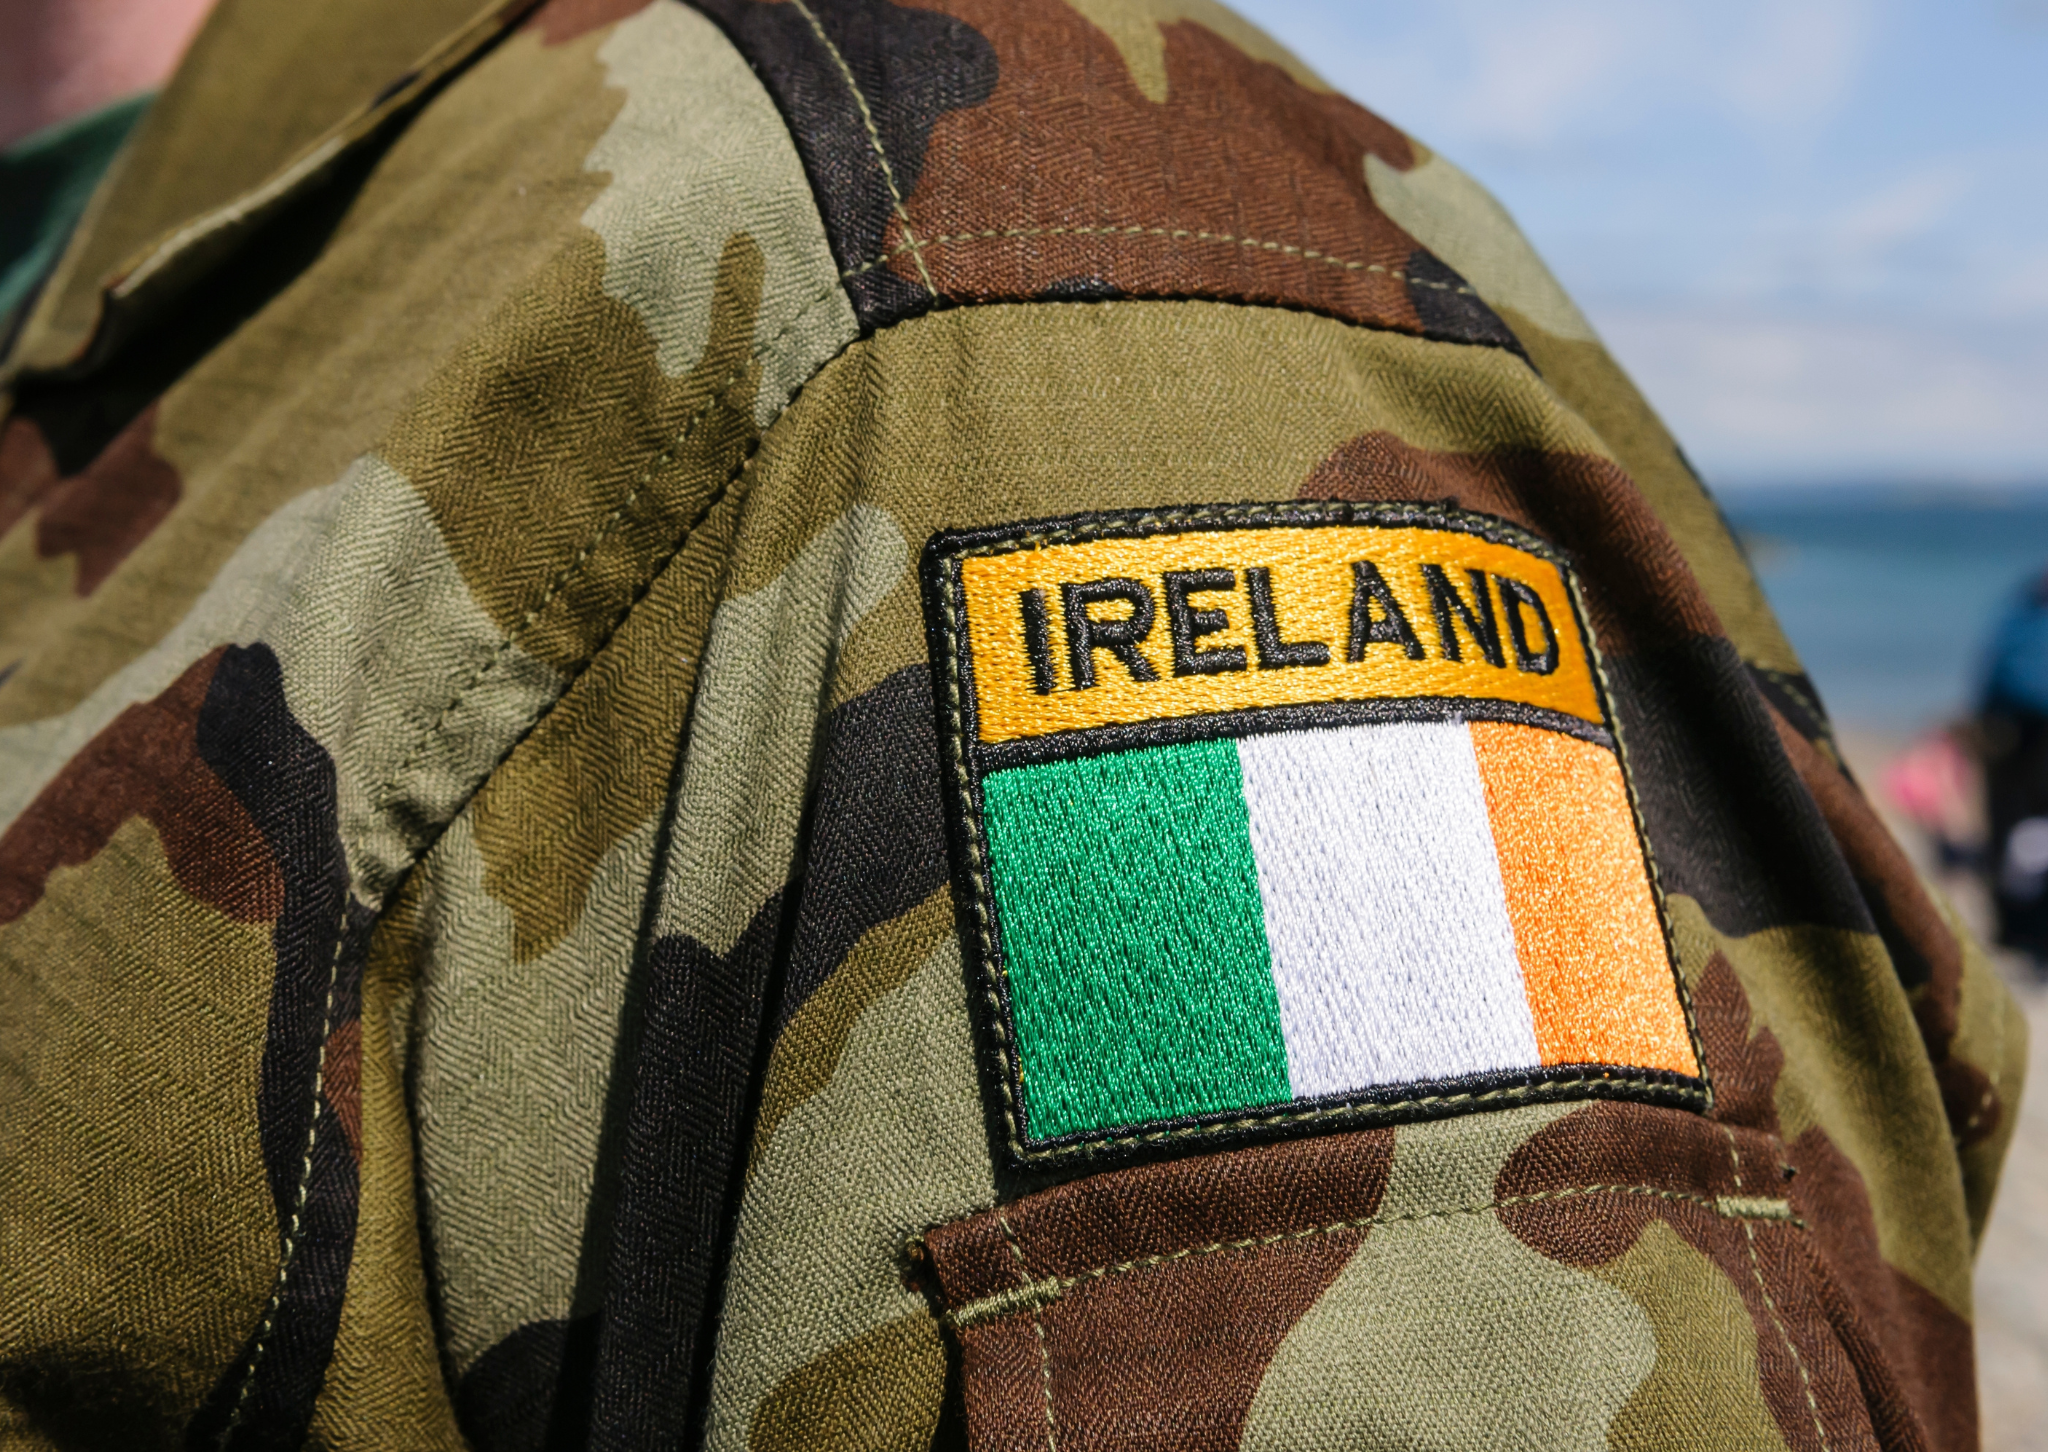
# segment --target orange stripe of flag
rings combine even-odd
[[[1614,753],[1596,744],[1555,732],[1512,724],[1474,723],[1469,726],[1483,784],[1516,946],[1543,1064],[1595,1063],[1665,1069],[1695,1076],[1699,1071],[1677,993],[1625,786]]]

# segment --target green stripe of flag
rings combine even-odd
[[[1228,740],[1121,752],[999,772],[984,780],[984,819],[1032,1131],[1037,1138],[1214,1110],[1286,1102],[1291,1091],[1236,744]]]

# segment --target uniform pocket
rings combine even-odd
[[[1784,1185],[1776,1141],[1667,1108],[1605,1103],[1519,1108],[1129,1168],[1077,1180],[931,1231],[924,1241],[948,1323],[961,1348],[968,1433],[976,1452],[1030,1448],[1427,1448],[1782,1447],[1830,1452],[1876,1445],[1856,1374],[1829,1325]]]

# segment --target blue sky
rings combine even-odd
[[[1796,480],[1985,484],[2048,481],[2048,0],[1426,0],[1237,0],[1236,7],[1281,39],[1337,86],[1458,162],[1501,197],[1712,480],[1721,486]]]

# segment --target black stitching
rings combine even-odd
[[[1352,524],[1425,527],[1467,533],[1535,555],[1557,566],[1567,588],[1603,719],[1614,722],[1609,689],[1577,579],[1563,550],[1507,521],[1443,505],[1298,501],[1102,512],[936,533],[925,544],[919,567],[929,638],[942,688],[933,693],[948,777],[947,814],[962,891],[955,898],[988,1012],[985,1022],[997,1064],[1007,1148],[1018,1162],[1156,1150],[1191,1141],[1207,1146],[1269,1138],[1308,1124],[1344,1127],[1454,1115],[1478,1104],[1614,1098],[1711,1111],[1713,1090],[1690,994],[1679,970],[1668,909],[1619,736],[1579,720],[1510,703],[1459,699],[1460,714],[1476,720],[1542,716],[1528,721],[1599,742],[1617,753],[1699,1077],[1625,1066],[1581,1065],[1489,1075],[1347,1095],[1303,1109],[1296,1100],[1270,1108],[1152,1122],[1133,1133],[1093,1132],[1025,1142],[1026,1090],[1008,1030],[1011,1007],[981,817],[980,777],[997,766],[1024,764],[1016,747],[1035,745],[1049,760],[1073,757],[1080,740],[1097,752],[1138,743],[1117,733],[1143,731],[1147,741],[1162,739],[1164,721],[1070,733],[979,747],[960,566],[967,559],[1070,543],[1181,532]],[[1280,725],[1279,711],[1377,710],[1387,703],[1352,702],[1218,714],[1197,727],[1219,737]],[[1506,667],[1485,574],[1469,570],[1482,609],[1457,601],[1474,640]],[[1448,603],[1438,606],[1439,629],[1448,634]]]

